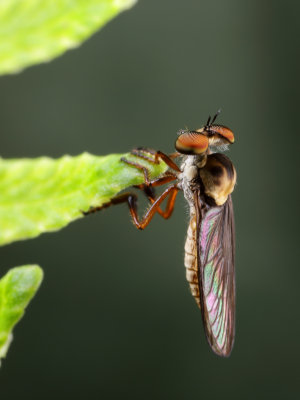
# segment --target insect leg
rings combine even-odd
[[[166,219],[170,217],[172,213],[174,207],[175,199],[179,190],[176,184],[175,184],[168,187],[157,199],[153,200],[154,201],[142,219],[139,221],[137,213],[137,196],[129,196],[127,201],[132,218],[135,225],[138,229],[144,229],[150,222],[154,215],[158,210],[161,203],[169,196],[167,206],[165,212],[161,215]]]
[[[154,164],[158,164],[160,157],[169,167],[178,172],[181,172],[180,168],[174,163],[170,157],[161,152],[150,149],[140,148],[131,150],[131,154],[135,156],[146,160]],[[148,168],[134,161],[129,160],[123,157],[122,156],[121,161],[142,171],[144,175],[145,184],[149,186],[153,183],[150,182],[150,174]],[[171,155],[172,159],[177,157],[178,153],[172,153]],[[162,184],[169,182],[167,179],[165,182],[161,183]],[[150,153],[154,158],[149,156]],[[170,173],[169,175],[175,175]]]
[[[178,178],[174,175],[170,173],[170,174],[164,176],[160,178],[155,179],[150,182],[150,186],[144,185],[146,184],[137,185],[134,187],[143,191],[152,204],[154,203],[156,199],[155,197],[155,193],[153,188],[168,183]],[[157,212],[164,218],[166,219],[170,217],[172,213],[174,207],[176,195],[175,196],[173,201],[171,194],[168,199],[168,203],[167,203],[165,211],[164,211],[159,207],[157,208]]]
[[[157,212],[165,219],[167,219],[172,215],[175,204],[176,197],[178,193],[178,190],[179,189],[171,191],[169,196],[168,199],[165,211],[162,211],[160,207],[158,205],[157,209]],[[155,199],[153,199],[149,198],[152,204],[156,203],[155,202]]]
[[[148,185],[145,183],[138,185],[133,186],[142,190],[147,186],[155,187],[160,186],[175,180],[177,179],[177,176],[171,173],[166,173],[166,174],[158,178],[152,179],[154,180],[149,181],[149,185]]]
[[[153,217],[156,212],[158,212],[159,207],[163,200],[169,197],[166,209],[163,213],[164,218],[169,218],[172,213],[174,206],[176,196],[179,190],[176,184],[175,184],[168,187],[157,199],[153,199],[153,203],[140,221],[137,212],[137,195],[130,193],[125,193],[115,197],[109,202],[102,205],[98,207],[94,207],[87,211],[82,214],[87,215],[108,207],[111,205],[127,202],[133,222],[138,229],[144,229],[149,223]]]
[[[150,184],[149,174],[149,170],[144,166],[133,161],[128,160],[122,156],[121,161],[129,165],[141,170],[143,172],[144,176],[144,178],[145,184],[149,186]]]
[[[131,151],[131,154],[146,160],[155,164],[159,164],[159,159],[163,160],[170,168],[178,172],[181,172],[180,169],[174,162],[171,158],[176,158],[178,155],[178,153],[172,153],[170,157],[162,152],[151,149],[145,148],[136,148]],[[147,154],[147,153],[153,155],[154,159],[148,155]]]
[[[181,154],[178,152],[174,152],[170,154],[167,156],[171,159],[173,159],[179,157]]]

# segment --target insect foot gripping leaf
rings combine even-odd
[[[0,281],[0,365],[1,363],[1,358],[5,358],[12,339],[12,330],[15,325],[23,316],[26,307],[35,294],[39,287],[43,278],[43,271],[38,265],[27,265],[25,266],[16,267],[8,271],[8,272]]]

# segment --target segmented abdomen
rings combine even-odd
[[[200,299],[198,281],[197,255],[197,251],[196,228],[196,218],[197,217],[193,216],[190,221],[187,233],[186,243],[185,244],[185,258],[184,262],[186,269],[186,278],[189,283],[192,294],[198,306],[200,307]]]

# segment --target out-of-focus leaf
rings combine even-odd
[[[78,46],[111,19],[134,4],[137,0],[1,0],[0,5],[0,74],[19,72],[25,67],[50,60],[62,54],[67,50]]]
[[[12,340],[12,330],[15,325],[23,316],[26,307],[35,294],[39,287],[43,278],[43,272],[39,266],[35,265],[25,265],[27,266],[16,267],[8,271],[8,272],[0,281],[0,363],[2,358],[5,357]]]

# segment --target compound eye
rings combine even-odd
[[[175,146],[176,150],[181,153],[183,154],[198,155],[203,153],[207,150],[209,142],[207,137],[204,135],[200,133],[192,132],[186,132],[182,134],[181,134],[176,141]]]
[[[232,130],[225,126],[219,125],[213,125],[212,127],[211,125],[211,130],[216,133],[228,140],[231,144],[234,143],[234,135],[232,131]]]

